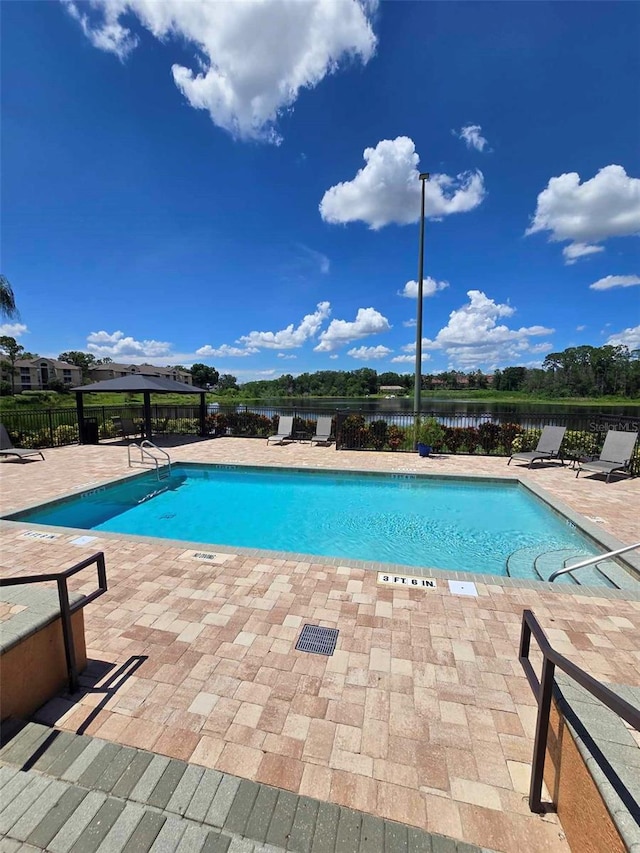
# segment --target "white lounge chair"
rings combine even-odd
[[[270,442],[282,444],[286,440],[293,440],[292,434],[293,430],[293,415],[288,415],[286,416],[280,416],[278,424],[277,433],[268,437],[267,440],[268,445]]]
[[[18,457],[22,462],[26,458],[32,456],[40,456],[44,462],[44,456],[41,450],[33,449],[25,449],[15,448],[12,443],[4,424],[0,424],[0,456],[13,456]]]
[[[316,425],[316,431],[314,435],[311,439],[311,444],[318,443],[329,444],[331,440],[332,420],[332,416],[319,416]]]
[[[579,462],[576,478],[582,470],[598,473],[606,474],[606,482],[609,482],[611,474],[617,471],[621,471],[627,468],[632,457],[638,436],[637,432],[614,430],[608,430],[599,459],[591,461]]]
[[[567,427],[545,425],[535,450],[518,452],[511,455],[508,464],[509,466],[513,459],[529,462],[529,469],[534,461],[543,460],[550,460],[559,458],[563,466],[565,461],[560,455],[560,449]]]

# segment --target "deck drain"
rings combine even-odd
[[[331,656],[335,650],[338,634],[338,629],[320,627],[320,626],[306,624],[303,628],[295,647],[296,650]]]

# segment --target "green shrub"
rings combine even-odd
[[[409,442],[408,450],[411,447],[412,443],[410,436],[408,436],[406,431],[396,425],[391,424],[388,428],[387,435],[387,444],[392,451],[397,451],[402,447],[404,447]]]
[[[66,445],[78,442],[79,438],[78,429],[77,425],[60,425],[54,429],[53,434],[54,442],[54,446]]]
[[[370,422],[368,429],[368,440],[370,444],[374,449],[379,451],[383,449],[387,441],[388,433],[388,426],[386,420],[381,419]]]
[[[489,421],[480,424],[477,429],[478,435],[478,440],[481,447],[485,454],[490,454],[497,450],[502,436],[502,429],[500,425]]]
[[[478,429],[475,427],[466,427],[460,428],[462,433],[461,452],[472,454],[476,453],[479,443]]]
[[[117,433],[116,428],[114,424],[111,420],[107,420],[99,425],[99,438],[112,438],[116,437]]]
[[[512,442],[512,452],[527,452],[535,449],[539,440],[542,430],[540,429],[527,429],[516,435]]]
[[[592,456],[597,455],[602,444],[603,438],[601,433],[583,430],[566,430],[562,445],[562,452],[568,456]]]
[[[418,425],[418,441],[433,448],[435,450],[441,449],[445,439],[445,429],[433,416],[423,421]]]
[[[513,451],[513,444],[515,439],[522,431],[522,427],[518,424],[509,422],[501,424],[501,437],[500,441],[503,451],[510,456]]]
[[[342,446],[348,449],[360,449],[368,447],[369,433],[364,416],[353,414],[347,416],[343,422],[341,430],[341,442]]]

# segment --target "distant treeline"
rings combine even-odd
[[[422,390],[493,389],[497,391],[520,392],[542,397],[590,397],[611,396],[634,397],[640,396],[640,350],[629,351],[628,347],[607,345],[602,347],[583,346],[569,348],[561,352],[548,354],[541,368],[508,367],[489,375],[476,371],[465,373],[451,371],[422,375]],[[276,379],[243,383],[241,387],[242,394],[253,398],[313,396],[342,397],[358,397],[389,392],[399,395],[413,393],[414,375],[391,372],[378,373],[369,367],[351,371],[321,371],[294,376],[288,373]]]

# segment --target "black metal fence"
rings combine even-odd
[[[319,416],[333,414],[333,433],[336,449],[413,452],[416,442],[426,436],[435,453],[508,456],[513,452],[535,448],[542,428],[546,424],[565,426],[567,431],[561,448],[565,458],[594,457],[600,453],[606,432],[610,429],[640,432],[640,418],[575,411],[571,413],[492,413],[482,414],[423,412],[417,424],[412,413],[402,412],[379,413],[346,409],[331,412],[325,408],[266,407],[245,405],[226,406],[209,404],[205,426],[212,437],[227,436],[266,437],[275,432],[280,415],[294,415],[294,432],[313,434]],[[52,447],[72,444],[78,441],[78,426],[76,409],[62,409],[5,412],[2,419],[15,445],[21,447]],[[153,434],[199,435],[199,406],[153,404],[152,409]],[[99,439],[115,438],[118,432],[111,419],[118,417],[143,420],[143,406],[85,406],[84,417],[96,419]],[[640,474],[640,449],[636,448],[630,471]]]
[[[76,408],[56,409],[20,411],[7,411],[2,413],[2,420],[15,446],[22,447],[55,447],[68,445],[79,442],[79,428]],[[152,425],[154,433],[181,434],[199,434],[199,406],[152,405]],[[142,421],[144,417],[144,410],[142,404],[125,406],[85,406],[83,412],[85,422],[92,419],[97,422],[98,438],[105,439],[117,437],[118,432],[113,422],[114,418],[127,418]]]

